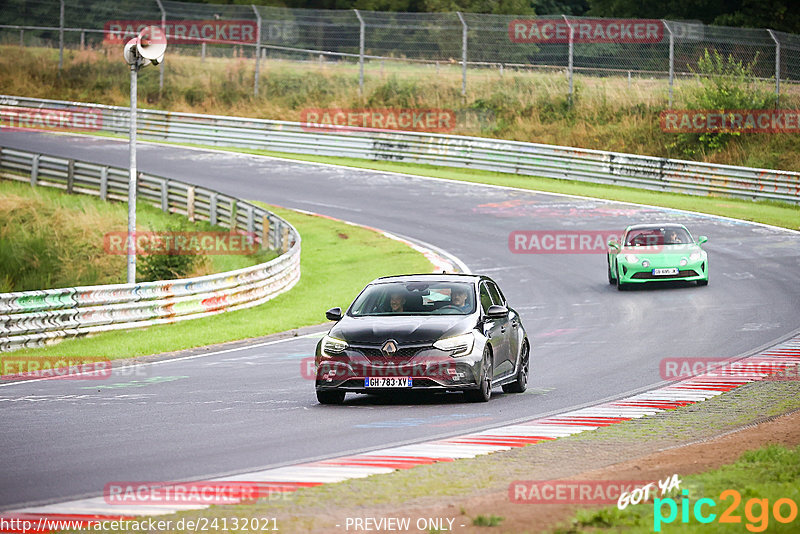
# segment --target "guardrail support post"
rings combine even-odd
[[[673,96],[674,74],[674,35],[666,20],[662,20],[662,24],[669,33],[669,86],[668,93],[669,91],[668,108],[673,108]]]
[[[287,226],[281,224],[281,249],[284,254],[289,250],[289,230]]]
[[[195,187],[191,186],[187,188],[187,217],[191,222],[195,222]]]
[[[238,204],[235,198],[231,200],[230,207],[230,214],[229,229],[234,231],[237,227],[237,212]]]
[[[59,31],[59,62],[58,67],[59,75],[60,77],[62,71],[63,65],[64,46],[65,6],[65,0],[60,0],[60,8]]]
[[[255,5],[250,4],[256,16],[257,20],[256,45],[255,51],[256,51],[255,71],[254,80],[254,97],[258,97],[259,89],[260,66],[261,46],[261,35],[262,19],[260,14]]]
[[[212,225],[217,225],[218,214],[217,213],[217,192],[212,192],[209,197],[209,223]]]
[[[254,232],[254,215],[252,206],[248,205],[247,208],[247,231],[251,236]]]
[[[261,227],[261,249],[264,250],[269,248],[269,231],[270,227],[269,218],[266,214],[262,216]]]
[[[31,186],[33,187],[37,186],[38,180],[39,166],[40,158],[40,154],[35,154],[32,159],[31,172]]]
[[[80,46],[81,50],[85,50],[85,31],[81,31],[80,38]]]
[[[461,12],[457,11],[456,13],[462,25],[462,92],[461,90],[462,97],[466,97],[467,71],[468,41],[468,26]]]
[[[161,183],[161,189],[160,193],[161,209],[164,212],[168,212],[169,208],[168,189],[168,180],[162,178]]]
[[[103,201],[107,201],[108,181],[108,170],[109,170],[108,166],[101,167],[100,182],[100,197]]]
[[[22,48],[24,48],[24,29],[20,29],[20,33],[19,46]]]
[[[572,107],[573,101],[573,78],[574,46],[574,29],[566,16],[567,15],[562,15],[568,27],[569,33],[568,56],[568,103],[570,107]]]
[[[775,34],[773,30],[769,29],[766,31],[768,31],[776,46],[775,51],[775,78],[776,110],[779,106],[780,92],[780,43]]]
[[[364,65],[365,43],[365,23],[358,9],[354,9],[355,14],[358,19],[360,25],[359,42],[359,91],[360,95],[363,95],[364,87]]]
[[[67,169],[67,193],[72,195],[74,186],[74,166],[75,162],[73,159],[69,159]]]

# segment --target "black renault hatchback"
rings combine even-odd
[[[487,402],[494,386],[501,386],[505,392],[520,393],[526,390],[529,370],[530,343],[519,316],[509,305],[496,283],[487,276],[458,274],[421,274],[379,278],[367,285],[344,314],[339,307],[326,311],[328,320],[338,321],[316,346],[316,395],[321,404],[341,404],[347,392],[365,393],[397,390],[460,391],[471,401]]]

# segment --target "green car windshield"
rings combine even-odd
[[[625,246],[651,246],[674,245],[683,245],[692,243],[692,239],[687,230],[681,227],[655,227],[651,228],[634,229],[629,231],[626,237]]]
[[[399,282],[379,283],[368,286],[357,298],[348,313],[353,317],[395,315],[443,315],[447,314],[464,315],[473,313],[475,309],[475,298],[472,284],[456,282]]]

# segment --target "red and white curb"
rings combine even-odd
[[[771,348],[737,361],[734,368],[726,371],[723,376],[713,370],[663,387],[617,400],[542,418],[449,438],[377,450],[366,453],[300,464],[188,484],[225,485],[247,485],[263,497],[284,494],[303,488],[374,475],[391,473],[395,470],[477,456],[556,439],[703,401],[749,383],[768,378],[783,370],[797,380],[797,367],[800,363],[800,335]],[[208,508],[208,504],[197,503],[175,504],[144,504],[132,494],[129,502],[109,504],[105,496],[13,510],[0,515],[0,520],[26,519],[32,522],[27,532],[45,531],[37,527],[39,520],[79,520],[87,524],[94,521],[132,518]],[[14,529],[5,529],[0,532],[22,532]]]

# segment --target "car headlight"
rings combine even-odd
[[[624,257],[626,262],[631,263],[637,263],[639,260],[637,256],[633,254],[625,254]]]
[[[702,257],[702,253],[698,251],[696,251],[691,253],[689,259],[694,262],[699,261]]]
[[[322,342],[322,352],[324,356],[333,357],[338,355],[344,352],[347,347],[346,341],[332,337],[328,335],[324,335]]]
[[[433,346],[438,349],[443,351],[450,352],[450,357],[456,357],[468,354],[472,351],[474,344],[475,336],[471,333],[470,333],[447,338],[442,338],[435,342]]]

